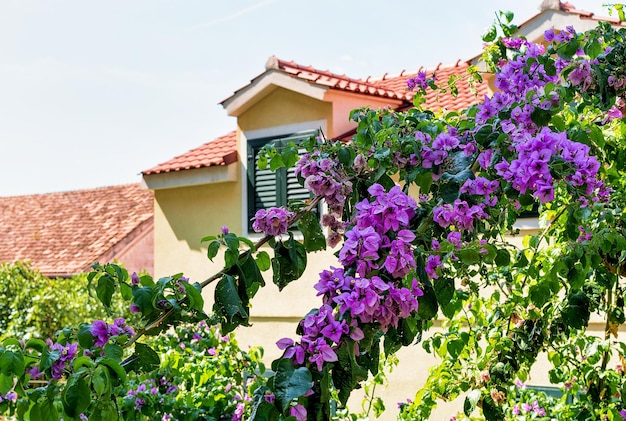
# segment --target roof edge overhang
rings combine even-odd
[[[301,79],[288,75],[281,71],[270,69],[265,72],[256,78],[249,84],[236,92],[232,96],[221,102],[221,105],[226,109],[228,116],[238,116],[262,99],[277,88],[283,88],[319,100],[324,100],[325,94],[329,88],[305,81]]]
[[[516,35],[522,35],[531,42],[542,42],[545,31],[552,28],[559,29],[563,29],[569,26],[573,26],[579,33],[596,27],[599,23],[597,20],[581,18],[578,14],[569,13],[565,11],[557,10],[544,10],[521,24]]]
[[[206,167],[159,173],[147,174],[142,175],[143,185],[150,190],[159,190],[173,188],[187,187],[227,182],[233,182],[237,181],[237,162],[231,164]]]

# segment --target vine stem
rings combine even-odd
[[[170,317],[174,314],[175,310],[172,306],[167,311],[163,312],[157,319],[151,322],[143,328],[136,332],[134,336],[129,339],[129,341],[124,344],[124,347],[128,347],[134,343],[147,332],[158,327]],[[293,226],[303,215],[313,210],[322,199],[322,196],[315,196],[306,207],[296,212],[289,223],[289,227]],[[210,284],[219,279],[225,274],[224,270],[221,270],[203,281],[199,285],[201,289],[203,289]],[[250,250],[254,252],[255,251],[274,237],[269,235],[266,235],[259,240],[258,240]],[[181,304],[187,301],[187,297],[186,296],[177,301]],[[247,253],[248,251],[239,254]]]

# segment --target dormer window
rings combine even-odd
[[[261,170],[258,166],[258,153],[266,145],[271,143],[279,150],[292,142],[298,144],[312,136],[318,135],[318,130],[308,130],[277,136],[252,139],[248,139],[247,145],[248,175],[248,221],[254,216],[257,210],[277,206],[286,206],[291,200],[308,200],[311,196],[310,192],[298,183],[293,167],[289,169],[281,168],[272,173],[268,168]],[[251,222],[247,228],[251,231]]]

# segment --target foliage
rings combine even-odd
[[[419,342],[436,317],[444,319],[444,329],[423,340],[423,347],[442,358],[412,402],[401,405],[401,419],[427,419],[438,400],[464,399],[456,419],[616,419],[626,416],[626,383],[622,368],[626,347],[616,336],[625,319],[623,277],[626,273],[626,224],[623,219],[626,202],[626,124],[623,117],[626,82],[626,29],[603,24],[581,35],[572,28],[545,32],[546,46],[510,37],[512,15],[498,14],[502,37],[488,33],[487,62],[493,66],[496,92],[465,111],[436,113],[421,107],[428,89],[456,93],[454,78],[437,87],[436,76],[421,72],[406,83],[415,91],[415,107],[405,111],[360,109],[350,115],[358,127],[350,144],[315,137],[302,145],[307,151],[295,165],[295,174],[316,197],[308,203],[291,203],[291,209],[268,209],[255,215],[254,227],[267,235],[256,244],[223,228],[221,234],[204,238],[211,260],[224,248],[225,269],[196,285],[180,274],[155,280],[148,276],[131,276],[118,265],[97,265],[88,277],[99,299],[109,309],[118,293],[142,319],[143,326],[135,332],[120,318],[109,324],[101,320],[60,331],[53,341],[6,339],[0,349],[0,409],[29,420],[87,417],[91,420],[167,415],[163,411],[203,411],[208,404],[189,387],[184,404],[165,395],[176,376],[186,375],[175,358],[167,361],[172,372],[154,375],[158,354],[154,347],[138,341],[144,335],[155,335],[183,322],[217,319],[224,334],[249,324],[251,301],[265,282],[261,272],[272,269],[272,281],[280,288],[301,278],[310,253],[322,249],[323,231],[312,215],[320,199],[328,205],[321,221],[331,247],[344,240],[336,253],[338,264],[321,272],[315,288],[322,303],[304,316],[293,338],[281,338],[277,344],[284,354],[248,386],[244,374],[240,397],[253,395],[247,409],[250,420],[322,420],[340,416],[351,393],[370,378],[380,379],[381,360],[392,359],[397,349]],[[550,381],[562,390],[562,397],[553,397],[523,385],[541,352],[551,361]],[[511,240],[521,213],[538,205],[543,229],[519,243]],[[266,152],[271,169],[296,162],[293,147]],[[203,312],[202,288],[216,281],[212,318]],[[604,337],[595,337],[586,330],[593,316],[605,323]],[[225,379],[214,373],[215,395],[206,398],[217,406]],[[170,405],[163,409],[145,392],[151,388]],[[482,77],[473,67],[467,76],[477,81]],[[45,380],[40,388],[31,387],[34,377]],[[304,240],[296,241],[293,231],[297,225]],[[384,408],[371,397],[374,413]],[[239,369],[225,374],[236,378]],[[118,407],[120,393],[127,395]]]
[[[120,406],[124,419],[131,420],[153,419],[192,420],[246,419],[250,409],[244,405],[251,397],[250,389],[254,389],[258,381],[255,373],[261,373],[265,370],[260,360],[262,353],[261,348],[253,348],[246,352],[241,351],[232,335],[222,336],[215,327],[201,322],[195,325],[184,325],[176,327],[173,333],[161,334],[151,344],[156,352],[162,356],[162,360],[156,370],[139,375],[131,374],[118,395],[122,396]]]
[[[13,264],[5,263],[0,263],[0,340],[10,336],[14,336],[26,339],[33,338],[52,338],[58,330],[67,326],[75,326],[86,320],[92,320],[105,317],[102,306],[96,297],[90,294],[87,278],[85,274],[79,274],[67,279],[63,278],[50,279],[42,275],[26,263],[18,262]],[[120,316],[126,314],[128,309],[118,304],[112,310],[113,314]]]

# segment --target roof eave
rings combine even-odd
[[[251,81],[252,82],[239,90],[232,96],[221,102],[221,104],[226,110],[229,116],[238,116],[262,99],[277,88],[284,88],[318,100],[324,100],[324,97],[329,88],[288,75],[281,71],[271,69],[265,72]]]
[[[202,185],[237,181],[237,176],[238,172],[236,162],[229,165],[221,165],[176,171],[148,174],[143,174],[143,182],[144,186],[151,190],[159,190],[172,188],[189,187]]]

